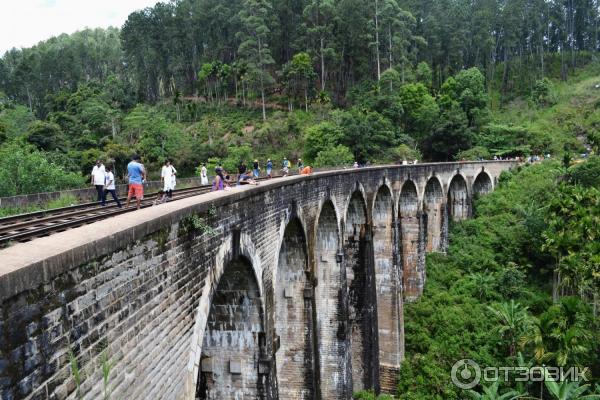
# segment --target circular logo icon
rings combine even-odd
[[[478,385],[481,379],[481,370],[478,364],[474,361],[470,359],[463,359],[456,362],[453,366],[451,372],[451,378],[454,385],[462,389],[471,389]]]

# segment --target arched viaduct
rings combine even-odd
[[[0,392],[2,399],[99,399],[107,389],[115,399],[349,399],[353,391],[369,388],[391,393],[404,356],[403,303],[421,295],[425,281],[425,252],[446,249],[448,221],[470,217],[473,196],[492,191],[501,172],[513,166],[511,162],[477,162],[381,167],[318,173],[312,176],[275,179],[257,186],[212,193],[133,212],[0,251],[0,296],[2,311],[0,323]]]

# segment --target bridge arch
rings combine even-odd
[[[449,218],[455,221],[460,221],[468,218],[471,212],[470,201],[470,194],[466,179],[462,174],[458,173],[453,176],[448,185],[447,204]]]
[[[377,311],[375,306],[376,298],[374,275],[372,230],[368,220],[366,199],[361,187],[357,184],[356,189],[350,196],[346,210],[344,238],[344,254],[348,293],[348,317],[352,372],[353,392],[371,388],[378,390],[378,350]]]
[[[266,396],[266,375],[261,375],[259,365],[264,347],[264,316],[262,300],[259,284],[250,260],[244,256],[236,255],[226,266],[214,290],[203,337],[196,391],[196,398],[203,399],[240,398],[247,397],[260,399]]]
[[[380,381],[395,381],[395,377],[399,369],[401,359],[400,355],[401,337],[400,330],[401,308],[401,295],[398,270],[395,261],[396,252],[394,236],[395,210],[392,190],[385,184],[380,186],[375,196],[372,209],[374,266],[376,294],[379,358],[379,367]]]
[[[238,261],[244,265],[246,273],[251,270],[253,279],[246,282],[256,282],[258,290],[258,297],[260,301],[260,328],[264,333],[264,311],[265,307],[263,291],[262,275],[263,271],[259,257],[249,235],[241,232],[237,234],[231,234],[225,237],[218,249],[214,258],[212,267],[205,280],[199,304],[196,310],[186,382],[186,399],[192,400],[198,398],[199,393],[203,388],[200,378],[203,373],[202,368],[202,363],[205,346],[205,337],[207,336],[209,319],[212,308],[213,299],[218,291],[219,283],[231,264]],[[214,362],[204,362],[205,370],[213,367]],[[223,366],[223,363],[217,365]]]
[[[286,398],[308,399],[314,397],[315,383],[312,343],[314,338],[312,327],[312,316],[313,312],[311,296],[312,289],[309,278],[307,245],[304,228],[299,218],[295,217],[286,225],[279,251],[275,276],[274,293],[274,325],[278,346],[275,353],[277,385],[279,397]]]
[[[316,286],[314,296],[317,317],[316,328],[318,338],[318,356],[320,380],[320,397],[330,399],[344,399],[350,387],[350,362],[348,358],[346,334],[346,313],[344,301],[345,283],[345,272],[342,268],[339,241],[339,230],[337,213],[334,204],[331,200],[326,200],[323,204],[318,215],[316,226],[316,236],[314,244]]]
[[[442,185],[440,181],[436,176],[432,176],[427,181],[424,194],[423,203],[423,208],[424,212],[427,216],[427,226],[426,249],[427,252],[438,251],[442,251],[442,242],[441,240],[443,229],[444,194]]]
[[[411,180],[407,180],[402,186],[399,198],[399,212],[400,228],[401,258],[403,274],[404,299],[415,299],[422,293],[424,281],[423,271],[419,267],[419,244],[420,236],[419,203],[418,192],[416,184]]]
[[[487,171],[483,170],[476,176],[473,185],[473,194],[477,196],[486,194],[493,191],[494,187],[493,180]]]

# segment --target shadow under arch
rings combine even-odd
[[[473,184],[473,194],[476,196],[480,196],[488,193],[493,190],[493,183],[492,179],[489,174],[485,171],[481,171],[477,176]]]
[[[419,267],[419,257],[421,253],[420,245],[421,239],[420,235],[419,206],[418,194],[416,185],[413,181],[409,180],[402,185],[399,201],[399,211],[401,246],[401,255],[403,275],[404,291],[404,298],[412,300],[418,298],[423,291],[424,279],[424,268]]]
[[[427,217],[426,251],[431,252],[442,251],[442,242],[444,202],[444,197],[442,185],[438,178],[434,176],[427,181],[424,194],[423,205],[423,210]]]
[[[296,216],[286,226],[278,257],[276,279],[274,287],[274,324],[279,346],[275,354],[278,394],[280,398],[310,399],[315,397],[316,383],[313,348],[314,333],[312,316],[313,312],[311,291],[311,284],[309,278],[307,244],[301,221]]]
[[[339,234],[337,214],[332,200],[326,200],[323,205],[317,220],[314,253],[316,284],[314,296],[314,300],[316,315],[316,330],[319,373],[320,377],[319,383],[319,398],[326,399],[345,399],[351,397],[351,375],[347,336],[347,313],[345,301],[345,272],[342,268],[341,260],[339,256]]]
[[[394,389],[383,383],[395,382],[396,377],[399,370],[401,359],[401,327],[402,303],[399,272],[394,259],[395,255],[394,224],[395,220],[394,211],[394,203],[392,193],[387,185],[382,185],[377,192],[373,204],[372,218],[373,228],[373,245],[376,294],[379,355],[379,375],[382,391],[390,391]]]
[[[264,345],[264,334],[262,302],[260,290],[250,259],[239,254],[227,263],[214,291],[203,337],[199,374],[196,389],[196,399],[229,399],[246,397],[260,399],[265,398],[266,376],[260,374],[259,367]]]
[[[449,219],[453,221],[460,221],[468,218],[471,212],[470,203],[470,199],[468,187],[466,180],[460,173],[453,176],[448,187],[447,206]]]
[[[368,221],[366,200],[361,190],[356,190],[351,195],[345,217],[344,250],[348,295],[348,317],[352,372],[353,391],[357,392],[366,389],[374,389],[377,393],[379,390],[379,363],[375,273],[374,269],[372,231]]]

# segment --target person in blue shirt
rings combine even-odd
[[[131,197],[135,196],[136,200],[137,209],[140,209],[141,200],[143,199],[143,184],[146,179],[146,172],[141,160],[140,156],[134,155],[131,162],[127,166],[128,175],[129,181],[129,187],[127,199],[126,204],[126,208],[128,208],[130,203]]]
[[[273,176],[271,176],[273,165],[273,164],[271,160],[272,159],[268,159],[266,165],[266,172],[267,178],[271,178]]]

